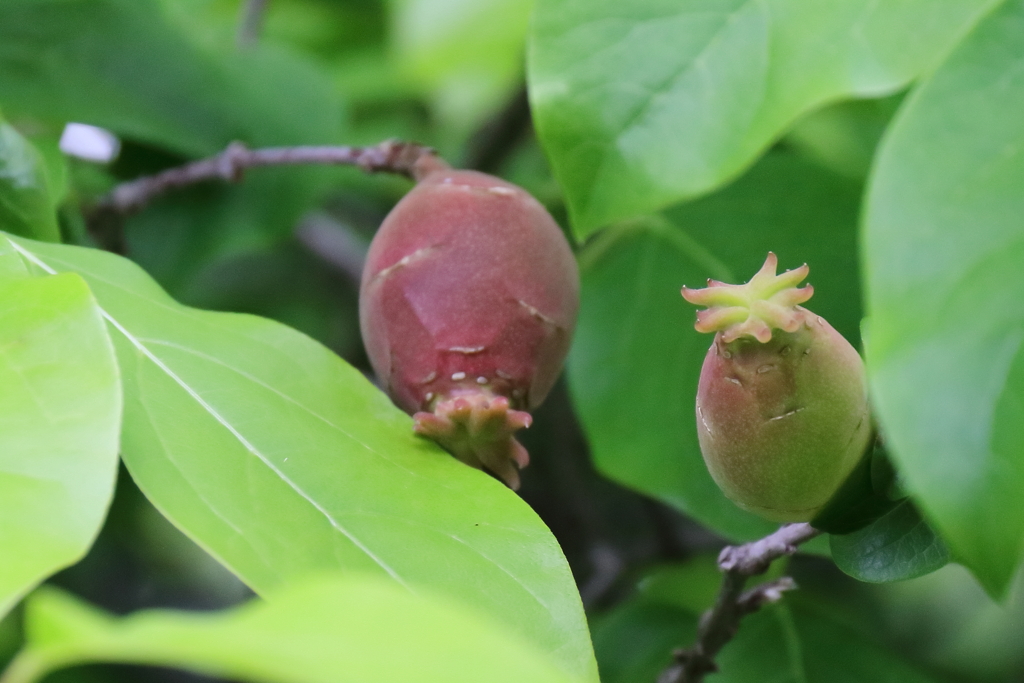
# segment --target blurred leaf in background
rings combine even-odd
[[[43,156],[19,132],[0,117],[0,229],[22,236],[47,241],[59,241],[60,237],[57,221],[56,208],[59,189],[52,186]]]
[[[392,19],[392,41],[399,68],[412,76],[434,103],[435,111],[443,127],[464,135],[481,122],[482,116],[498,106],[523,76],[524,42],[534,0],[390,0]]]
[[[767,606],[745,619],[735,638],[727,644],[717,659],[719,669],[712,680],[735,683],[763,680],[789,683],[890,681],[894,683],[929,683],[932,679],[882,645],[833,605],[826,608],[803,594],[789,594],[783,604]],[[680,567],[655,569],[639,583],[636,595],[593,620],[594,639],[603,683],[630,683],[655,680],[671,662],[674,648],[694,641],[698,617],[714,601],[719,574],[712,557],[696,559]]]

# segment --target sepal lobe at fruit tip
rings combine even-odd
[[[518,490],[520,483],[519,471],[528,465],[529,457],[525,448],[512,435],[520,429],[528,428],[532,422],[532,416],[528,412],[511,409],[508,398],[489,395],[483,392],[471,392],[438,402],[432,412],[421,411],[414,414],[414,432],[435,441],[463,462],[478,468],[484,468],[498,476],[513,490]]]
[[[682,295],[688,302],[708,308],[698,312],[695,330],[704,333],[720,333],[723,342],[729,343],[741,337],[749,336],[762,343],[769,342],[775,329],[793,333],[800,328],[807,312],[798,305],[810,299],[813,294],[813,286],[795,287],[810,273],[807,264],[777,275],[777,256],[770,251],[761,268],[747,284],[735,285],[709,280],[706,288],[700,289],[682,288]]]

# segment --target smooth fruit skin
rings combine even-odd
[[[866,403],[862,362],[856,351],[826,320],[812,314],[806,328],[796,333],[775,332],[767,345],[745,337],[728,344],[716,339],[704,360],[696,402],[698,435],[704,459],[713,478],[729,498],[745,509],[777,522],[810,521],[838,489],[864,453],[870,439],[871,426]]]
[[[444,410],[436,414],[443,419],[459,419],[465,405],[450,403],[460,397],[491,411],[494,397],[507,397],[510,411],[528,411],[539,405],[554,385],[569,347],[578,311],[579,283],[576,261],[563,234],[546,210],[525,190],[490,175],[472,171],[443,169],[427,174],[389,213],[371,244],[363,274],[360,295],[360,324],[370,361],[394,402],[408,412]],[[496,471],[508,482],[512,474],[492,455],[478,463],[464,454],[465,444],[444,444],[464,461]],[[506,460],[521,464],[525,453],[509,444]],[[421,432],[437,431],[438,421],[425,420]],[[493,444],[469,450],[494,451]],[[518,416],[509,423],[524,426]]]
[[[766,336],[764,327],[746,320],[719,328],[702,367],[696,402],[696,419],[701,450],[712,477],[727,496],[739,506],[776,522],[811,521],[843,483],[865,452],[872,436],[863,363],[857,351],[823,318],[796,304],[781,307],[779,314],[788,331],[773,326]],[[811,290],[784,288],[778,298],[809,298]],[[769,256],[772,277],[790,277],[797,272],[774,276],[774,255]],[[707,293],[722,283],[697,292]],[[700,298],[691,289],[688,298]],[[722,296],[719,291],[705,296]],[[739,325],[746,331],[737,334]]]

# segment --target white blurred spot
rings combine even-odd
[[[59,147],[61,151],[68,155],[99,163],[108,163],[116,157],[120,149],[120,141],[110,132],[102,128],[80,123],[69,123],[65,127],[59,142]]]
[[[483,351],[487,348],[485,346],[465,347],[459,346],[455,346],[448,349],[451,352],[461,353],[467,355],[472,355]]]

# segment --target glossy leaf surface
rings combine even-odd
[[[713,338],[694,331],[695,308],[681,299],[680,286],[701,286],[709,276],[727,282],[743,282],[756,272],[770,249],[778,253],[782,269],[809,263],[816,295],[806,306],[825,317],[856,345],[859,320],[857,275],[854,258],[858,186],[788,153],[770,155],[736,184],[719,193],[667,212],[667,221],[638,223],[598,237],[582,254],[582,308],[569,366],[570,384],[599,469],[617,481],[664,500],[731,538],[750,539],[768,534],[775,526],[739,509],[724,497],[707,472],[697,441],[694,405],[701,364]]]
[[[562,552],[550,532],[521,498],[487,475],[460,463],[430,442],[413,436],[411,421],[363,376],[316,342],[281,324],[252,316],[199,311],[176,304],[139,268],[127,260],[94,250],[19,241],[16,246],[42,271],[75,271],[87,279],[108,316],[124,377],[126,402],[122,455],[139,487],[167,517],[258,592],[267,592],[311,572],[330,570],[375,572],[411,589],[420,584],[456,597],[493,616],[550,653],[564,670],[585,680],[594,677],[594,664],[580,600]]]
[[[1024,116],[1024,3],[1016,0],[993,12],[906,102],[880,148],[868,194],[864,247],[867,264],[870,343],[868,357],[878,415],[894,456],[917,499],[950,545],[954,555],[970,567],[993,595],[1005,589],[1024,552],[1024,516],[1019,512],[1024,478],[1024,244]]]
[[[740,173],[802,113],[827,101],[852,96],[875,96],[896,90],[936,64],[994,0],[916,0],[896,3],[867,0],[768,0],[705,0],[681,3],[669,0],[549,0],[538,4],[531,38],[528,77],[539,133],[568,199],[575,226],[580,235],[619,219],[643,215],[684,198],[707,192]]]
[[[98,532],[114,490],[121,412],[121,390],[114,351],[99,309],[82,277],[71,274],[31,279],[23,268],[19,276],[10,253],[0,249],[0,558],[0,618],[31,586],[84,555]]]
[[[895,581],[915,578],[939,569],[950,561],[949,552],[945,544],[923,518],[911,501],[905,500],[878,520],[860,530],[847,534],[829,536],[833,559],[839,568],[858,580],[875,583]]]
[[[366,577],[305,582],[275,596],[269,604],[258,600],[226,612],[202,614],[161,610],[140,612],[119,620],[82,603],[69,595],[49,588],[32,597],[26,614],[28,647],[9,671],[10,680],[22,683],[37,680],[49,670],[91,662],[115,662],[187,669],[215,677],[266,683],[387,683],[416,680],[424,683],[493,682],[569,683],[573,681],[534,647],[464,607],[432,597],[413,595],[392,583]]]

